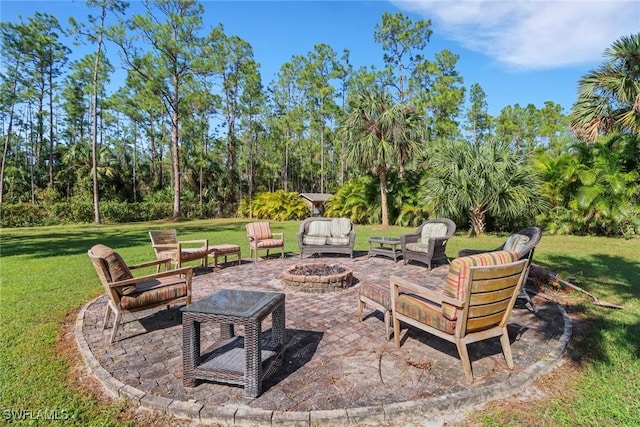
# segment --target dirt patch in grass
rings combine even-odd
[[[96,412],[105,411],[111,413],[114,418],[113,425],[131,425],[145,427],[162,427],[166,426],[181,427],[193,426],[194,424],[201,425],[190,420],[180,419],[164,412],[152,410],[135,405],[124,399],[114,399],[102,386],[98,380],[94,377],[86,366],[79,352],[75,339],[75,322],[78,311],[67,314],[59,329],[58,339],[56,343],[56,353],[68,360],[69,369],[66,381],[80,396],[94,400],[97,406]],[[219,426],[217,423],[210,426]]]

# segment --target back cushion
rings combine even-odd
[[[311,221],[309,225],[309,229],[308,234],[309,236],[322,237],[331,237],[331,221],[318,220],[316,221]]]
[[[518,260],[518,253],[510,251],[493,251],[454,259],[450,265],[444,289],[444,295],[461,300],[464,296],[464,284],[469,273],[469,268],[475,266],[485,266],[505,264]],[[443,303],[442,308],[442,313],[444,317],[450,320],[457,320],[458,308],[449,304]]]
[[[120,255],[115,252],[111,248],[101,244],[97,244],[91,249],[94,254],[99,257],[102,258],[110,276],[111,282],[115,282],[128,279],[133,278],[133,275]],[[126,295],[135,292],[135,285],[117,289],[122,295]]]
[[[258,240],[268,239],[272,238],[272,235],[269,224],[268,222],[256,222],[254,223],[250,223],[246,225],[248,235],[253,237]]]
[[[504,250],[508,250],[513,251],[520,253],[526,246],[530,240],[529,236],[515,233],[509,237],[504,246]]]
[[[421,239],[422,243],[427,243],[429,238],[440,237],[445,237],[447,234],[447,228],[446,224],[435,222],[433,223],[427,223],[423,226],[421,234]]]
[[[338,237],[348,236],[351,231],[352,225],[351,227],[351,222],[349,218],[335,218],[331,220],[331,236]]]

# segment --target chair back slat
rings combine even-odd
[[[466,306],[463,310],[461,329],[461,336],[473,332],[495,328],[502,328],[507,322],[513,308],[517,294],[523,282],[527,264],[527,260],[521,260],[512,263],[489,266],[470,267],[466,285]]]
[[[178,242],[177,233],[175,229],[168,230],[149,231],[149,235],[151,239],[153,245],[170,244],[177,244]]]

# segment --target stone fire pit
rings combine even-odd
[[[289,287],[302,292],[319,293],[329,292],[347,288],[352,285],[353,271],[349,268],[336,264],[314,263],[312,264],[298,264],[288,268],[282,274],[281,279]]]

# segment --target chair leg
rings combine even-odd
[[[400,321],[393,316],[394,336],[395,347],[399,348],[400,346]]]
[[[111,338],[110,339],[110,343],[111,343],[115,342],[115,338],[116,338],[119,327],[121,321],[122,315],[120,311],[119,310],[116,314],[112,330]]]
[[[465,377],[468,383],[473,383],[473,378],[472,369],[467,348],[467,345],[463,342],[457,339],[456,343],[461,361]]]
[[[514,369],[514,365],[513,360],[510,344],[508,333],[505,327],[503,333],[500,337],[502,347],[505,360],[509,369]]]
[[[363,311],[365,303],[364,302],[359,295],[358,300],[358,319],[361,323],[363,319]]]
[[[103,324],[103,330],[106,329],[111,315],[112,310],[110,305],[108,303],[105,310],[105,314]]]
[[[284,245],[281,249],[281,258],[284,258],[285,257],[284,254],[285,256],[284,251]]]
[[[387,340],[391,339],[391,313],[389,310],[385,310],[384,313],[385,331]]]

